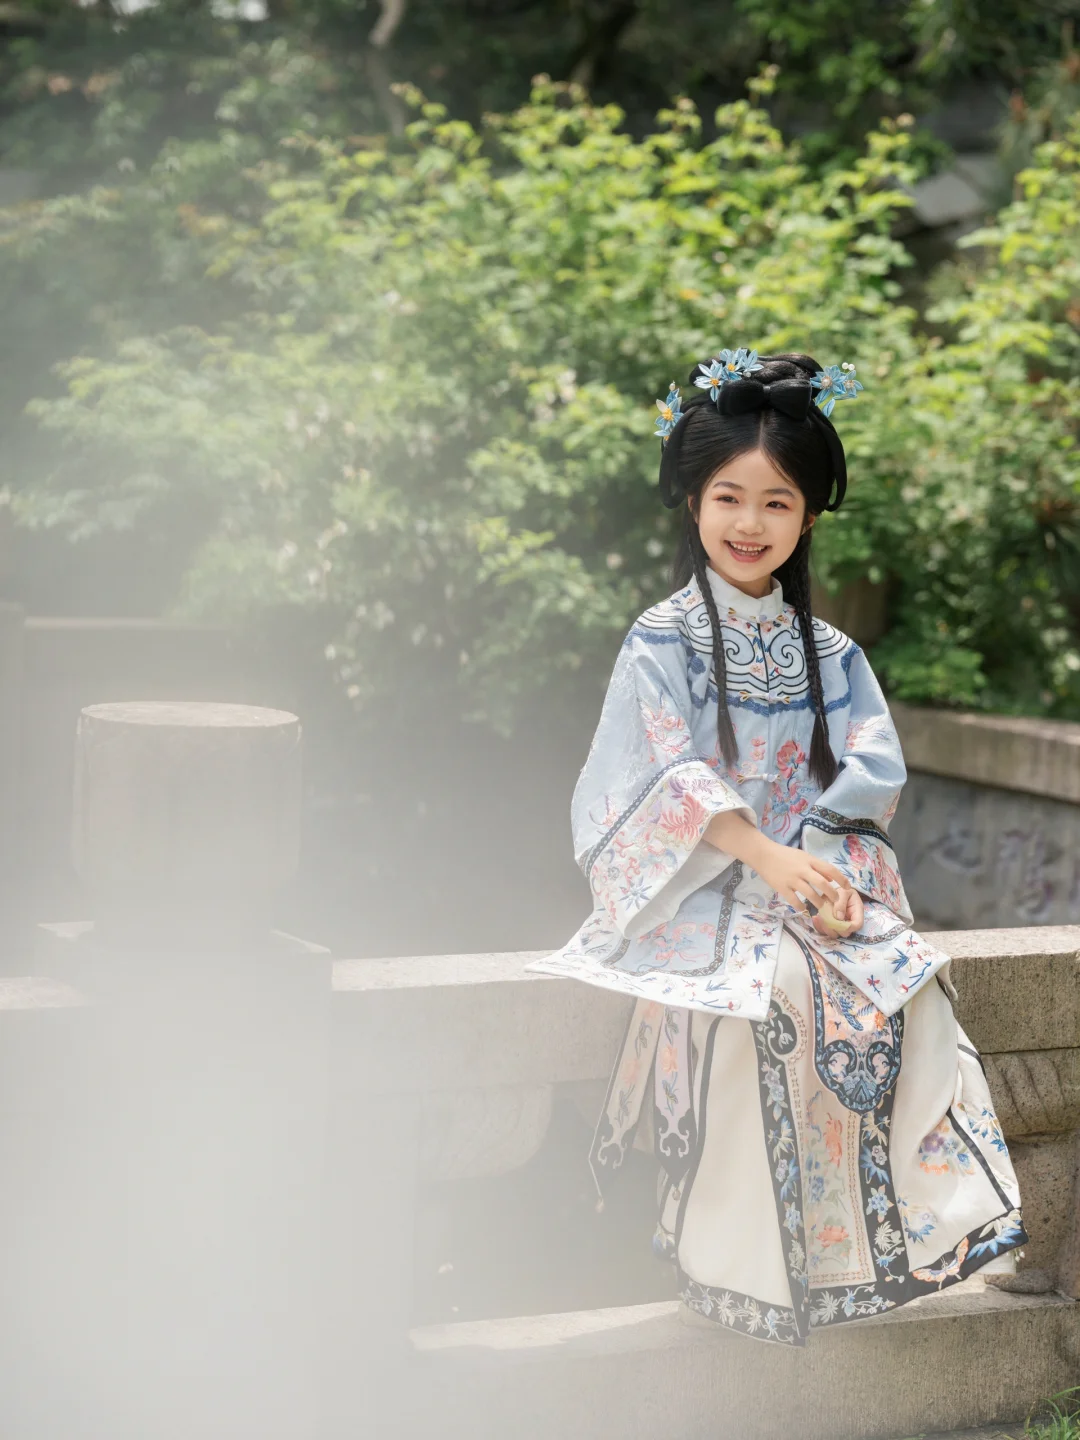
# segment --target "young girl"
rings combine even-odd
[[[897,737],[879,686],[859,647],[810,613],[809,555],[815,519],[842,502],[846,486],[845,454],[829,417],[835,403],[862,390],[851,365],[823,370],[807,356],[724,351],[691,372],[697,393],[684,405],[675,385],[660,407],[661,496],[668,507],[686,504],[674,595],[643,613],[625,640],[572,806],[576,851],[596,901],[593,913],[565,949],[535,967],[637,997],[594,1143],[591,1161],[598,1180],[621,1164],[650,1093],[654,1143],[663,1170],[656,1246],[675,1261],[683,1302],[700,1316],[755,1337],[800,1345],[811,1327],[876,1315],[986,1268],[1011,1269],[1024,1240],[1017,1184],[977,1053],[953,1018],[947,956],[916,934],[886,830],[906,776]]]

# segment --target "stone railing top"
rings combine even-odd
[[[894,703],[891,708],[909,769],[1080,804],[1080,723],[1022,717],[996,716],[935,710]]]
[[[607,1077],[632,1005],[628,998],[572,981],[527,974],[524,965],[545,952],[504,953],[338,961],[333,965],[334,1020],[340,1042],[335,1046],[340,1083],[371,1089],[424,1092],[602,1080]],[[975,1045],[987,1056],[1080,1050],[1080,926],[933,933],[927,936],[953,957],[952,973],[959,992],[958,1018]],[[67,985],[44,979],[0,979],[0,1013],[79,1005],[82,995]]]
[[[524,966],[551,953],[547,951],[528,951],[383,958],[356,960],[345,959],[334,962],[334,991],[346,993],[385,990],[543,982],[547,977],[525,974]]]
[[[627,998],[575,982],[525,974],[524,966],[540,952],[337,961],[333,970],[338,1022],[350,1036],[344,1050],[368,1076],[385,1073],[388,1085],[423,1090],[461,1089],[602,1079],[607,1077],[632,1004]],[[1071,1049],[1080,1046],[1080,926],[934,933],[927,937],[954,957],[953,976],[960,994],[958,1017],[972,1041],[985,1054]]]

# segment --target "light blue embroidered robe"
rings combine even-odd
[[[772,593],[761,601],[747,596],[710,571],[727,657],[728,704],[738,742],[739,762],[730,768],[717,755],[717,691],[712,673],[710,622],[696,581],[644,613],[628,633],[615,667],[596,735],[574,794],[572,813],[575,850],[596,902],[591,916],[563,949],[530,969],[576,979],[670,1006],[763,1020],[768,1011],[782,927],[801,933],[887,1017],[895,1013],[949,961],[946,955],[916,934],[886,829],[907,774],[895,730],[880,688],[862,651],[845,634],[817,619],[813,623],[838,779],[823,792],[808,772],[813,719],[800,623],[774,580]],[[701,838],[712,816],[736,809],[769,836],[834,863],[865,899],[863,929],[844,940],[821,936],[754,873]]]

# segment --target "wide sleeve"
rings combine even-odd
[[[572,813],[576,857],[590,884],[595,899],[620,933],[631,940],[672,918],[685,897],[723,872],[733,859],[701,838],[710,819],[726,811],[738,811],[756,825],[755,813],[696,748],[690,722],[693,706],[686,673],[684,648],[673,635],[670,643],[654,643],[631,632],[617,661],[592,747],[574,793]]]
[[[836,865],[863,896],[881,903],[899,919],[910,925],[912,916],[899,874],[897,859],[888,838],[887,830],[907,775],[897,734],[881,689],[865,656],[858,650],[850,667],[851,702],[837,780],[822,793],[805,818],[801,835],[803,849]]]

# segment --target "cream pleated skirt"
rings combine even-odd
[[[652,1129],[662,1168],[657,1249],[676,1263],[682,1300],[698,1315],[751,1337],[799,1345],[812,1328],[876,1315],[947,1286],[996,1261],[995,1268],[1025,1241],[1017,1183],[978,1055],[958,1026],[944,985],[929,984],[891,1019],[881,1014],[803,939],[785,931],[768,1018],[761,1022],[656,1008]]]

